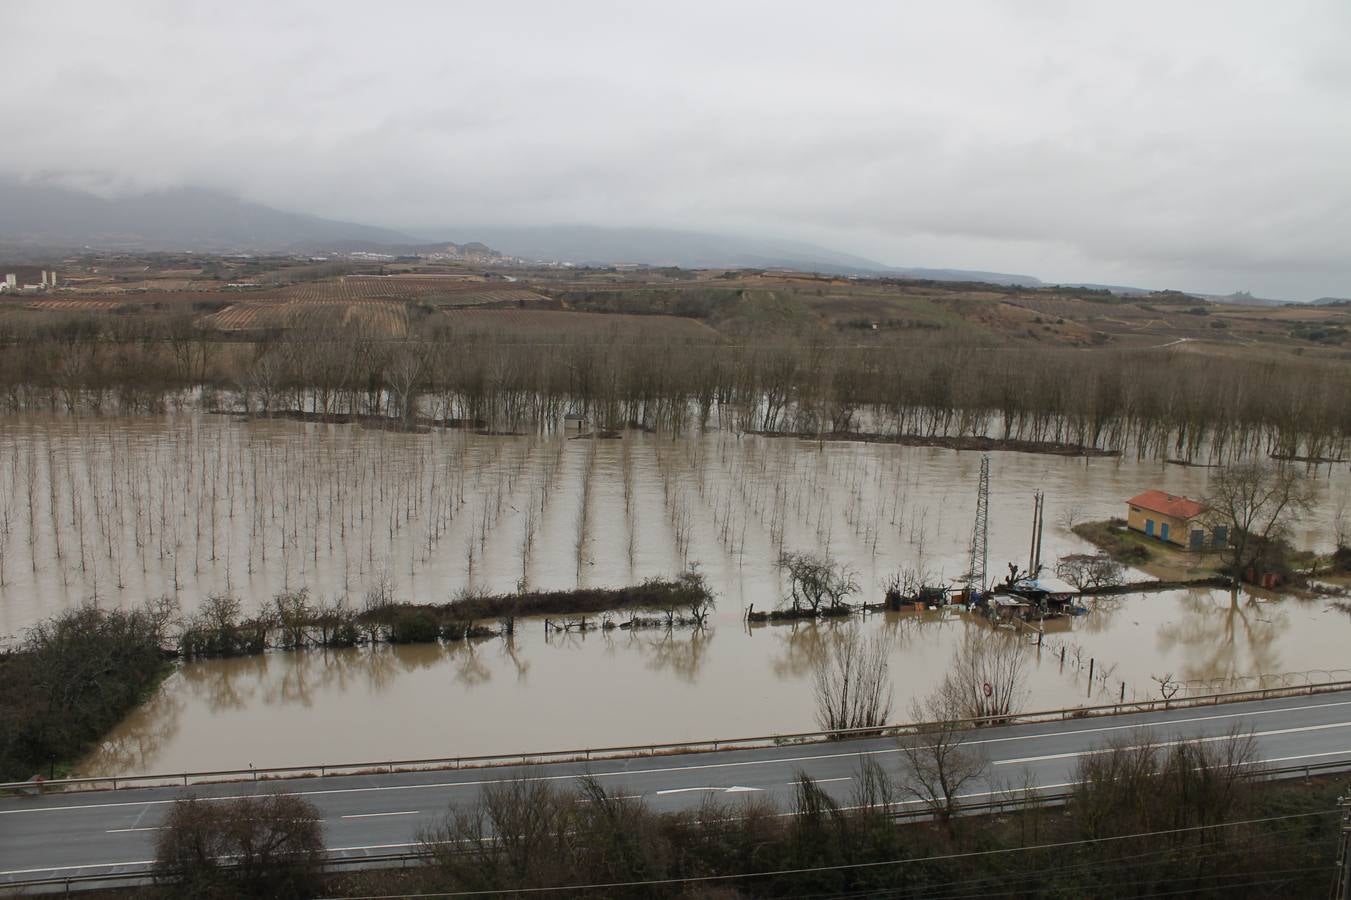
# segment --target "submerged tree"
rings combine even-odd
[[[1284,539],[1293,520],[1313,508],[1313,484],[1306,474],[1292,466],[1250,462],[1231,465],[1220,469],[1212,476],[1204,502],[1213,521],[1229,528],[1229,540],[1225,555],[1225,562],[1235,588],[1249,568],[1260,562],[1271,547]]]
[[[983,724],[989,724],[1016,713],[1026,694],[1027,656],[1019,639],[1005,633],[983,628],[969,627],[955,652],[941,689],[945,696],[945,707],[966,719],[983,720]]]
[[[846,599],[861,590],[856,573],[846,565],[838,563],[829,557],[808,553],[785,552],[778,561],[778,566],[788,574],[790,581],[790,595],[788,599],[794,611],[809,611],[816,614],[826,611],[838,611],[847,608]]]
[[[827,731],[876,727],[884,725],[891,712],[892,690],[889,674],[889,648],[882,631],[865,637],[860,626],[855,623],[842,632],[839,640],[827,641],[825,650],[815,661],[813,671],[813,686],[818,724]]]
[[[1071,554],[1060,558],[1055,567],[1055,575],[1072,586],[1080,593],[1103,587],[1115,586],[1121,583],[1123,575],[1123,567],[1104,551],[1096,554]]]

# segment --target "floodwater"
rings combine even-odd
[[[527,623],[512,646],[499,639],[470,645],[289,653],[187,665],[86,764],[91,771],[135,771],[500,752],[811,729],[810,659],[831,626],[743,626],[744,611],[774,606],[784,590],[774,561],[783,550],[824,551],[857,570],[865,599],[878,599],[885,577],[907,566],[951,582],[966,572],[980,454],[879,444],[806,442],[716,432],[676,436],[628,432],[618,441],[549,436],[489,437],[454,430],[413,435],[322,425],[186,413],[146,418],[14,416],[0,430],[0,632],[13,635],[50,614],[83,602],[128,606],[168,594],[189,614],[211,592],[232,592],[252,613],[279,591],[307,587],[316,598],[359,605],[369,591],[401,599],[439,603],[461,590],[623,585],[698,565],[720,597],[712,629],[545,637],[541,623]],[[1094,701],[1151,694],[1154,674],[1190,680],[1296,673],[1345,665],[1351,618],[1322,601],[1263,600],[1205,591],[1118,598],[1050,627],[1030,679],[1029,707],[1090,702],[1085,666],[1095,660]],[[1047,494],[1043,561],[1090,549],[1064,525],[1124,513],[1124,499],[1151,486],[1193,496],[1204,493],[1207,470],[1116,459],[1082,459],[1002,452],[991,454],[990,578],[1027,561],[1032,492]],[[897,712],[934,685],[965,627],[961,617],[873,616],[866,627],[891,631]],[[1295,534],[1301,545],[1326,548],[1351,484],[1345,466],[1319,471],[1319,508]]]
[[[129,716],[80,767],[87,774],[155,773],[291,765],[358,763],[763,735],[814,730],[811,664],[847,623],[745,626],[736,611],[722,611],[707,630],[545,634],[541,622],[528,622],[512,641],[285,652],[187,665],[171,677],[149,703]],[[1257,603],[1244,596],[1235,612],[1226,591],[1178,591],[1111,599],[1092,614],[1050,622],[1039,649],[1031,635],[1010,636],[1026,642],[1029,666],[1024,709],[1058,708],[1119,700],[1159,696],[1151,676],[1171,674],[1176,681],[1228,672],[1271,671],[1297,673],[1266,684],[1349,678],[1345,648],[1351,640],[1351,616],[1292,599]],[[882,630],[890,640],[895,720],[905,720],[909,700],[935,688],[965,629],[989,626],[959,614],[934,612],[870,615],[862,627]],[[1186,686],[1197,692],[1212,688],[1200,682]]]

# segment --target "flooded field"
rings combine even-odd
[[[131,715],[81,767],[87,774],[119,774],[421,758],[619,745],[816,730],[811,697],[811,664],[843,624],[770,625],[745,628],[736,611],[724,611],[707,631],[544,634],[542,623],[529,623],[513,641],[294,652],[191,664],[172,676],[151,702]],[[1026,708],[1049,708],[1116,701],[1124,682],[1126,698],[1158,696],[1151,676],[1171,673],[1175,679],[1207,679],[1256,671],[1300,673],[1287,681],[1350,679],[1345,649],[1351,641],[1351,617],[1318,604],[1288,600],[1253,603],[1244,596],[1235,610],[1226,591],[1180,591],[1105,600],[1091,615],[1060,620],[1047,631],[1040,650],[1027,637],[1030,667]],[[989,627],[964,615],[927,613],[872,615],[864,627],[884,630],[889,636],[897,718],[903,718],[908,699],[934,689],[965,628]],[[1093,685],[1088,682],[1089,659],[1095,660]]]
[[[952,582],[966,570],[980,454],[878,444],[813,442],[722,433],[676,436],[628,432],[614,441],[545,436],[484,436],[449,430],[418,436],[335,426],[183,414],[156,418],[9,417],[0,435],[0,633],[13,633],[74,604],[135,605],[150,597],[175,596],[186,615],[209,593],[230,592],[252,613],[280,590],[308,587],[314,596],[360,605],[368,592],[392,592],[397,599],[440,602],[462,590],[622,585],[698,565],[720,597],[711,630],[544,636],[542,622],[525,623],[515,642],[283,653],[187,665],[86,764],[90,771],[133,771],[464,754],[812,729],[809,671],[815,648],[833,633],[830,625],[743,627],[744,611],[775,606],[784,586],[773,562],[783,550],[822,550],[857,569],[866,600],[879,599],[885,577],[906,566]],[[1113,598],[1087,616],[1051,623],[1031,678],[1030,707],[1088,702],[1087,659],[1095,659],[1094,701],[1151,694],[1156,673],[1194,681],[1345,666],[1351,619],[1326,604],[1202,591]],[[1125,498],[1151,487],[1194,496],[1204,493],[1207,470],[1115,459],[1080,459],[1004,452],[992,454],[990,575],[1026,562],[1033,490],[1047,494],[1043,560],[1088,549],[1066,523],[1123,514]],[[891,631],[897,711],[935,684],[968,623],[958,616],[873,616],[865,627]],[[1346,467],[1320,470],[1318,510],[1297,529],[1297,543],[1326,549],[1349,482]]]

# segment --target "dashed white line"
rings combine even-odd
[[[993,765],[1010,765],[1060,759],[1065,759],[1111,752],[1113,747],[1096,747],[1083,750],[1053,754],[998,760],[994,761]],[[1277,735],[1351,727],[1351,722],[1314,725],[1252,733],[1253,739]],[[1225,734],[1216,736],[1179,738],[1174,740],[1157,742],[1152,746],[1163,747],[1186,743],[1190,744],[1222,741],[1231,739],[1232,735]],[[1335,751],[1326,755],[1333,755],[1347,751]],[[1131,747],[1125,749],[1140,749],[1140,747]]]

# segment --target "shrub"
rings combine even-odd
[[[100,610],[88,606],[66,612],[34,627],[15,651],[0,654],[0,780],[18,780],[77,756],[139,703],[171,668],[161,648],[171,608],[163,603],[136,610]]]
[[[388,629],[388,640],[394,644],[413,643],[426,643],[435,642],[440,635],[441,629],[437,620],[432,613],[424,609],[411,608],[402,610],[390,621]]]
[[[313,896],[318,890],[324,854],[322,818],[312,803],[298,796],[280,793],[221,800],[178,799],[171,807],[156,838],[155,875],[174,883],[186,896],[203,897],[247,896],[285,898]]]

